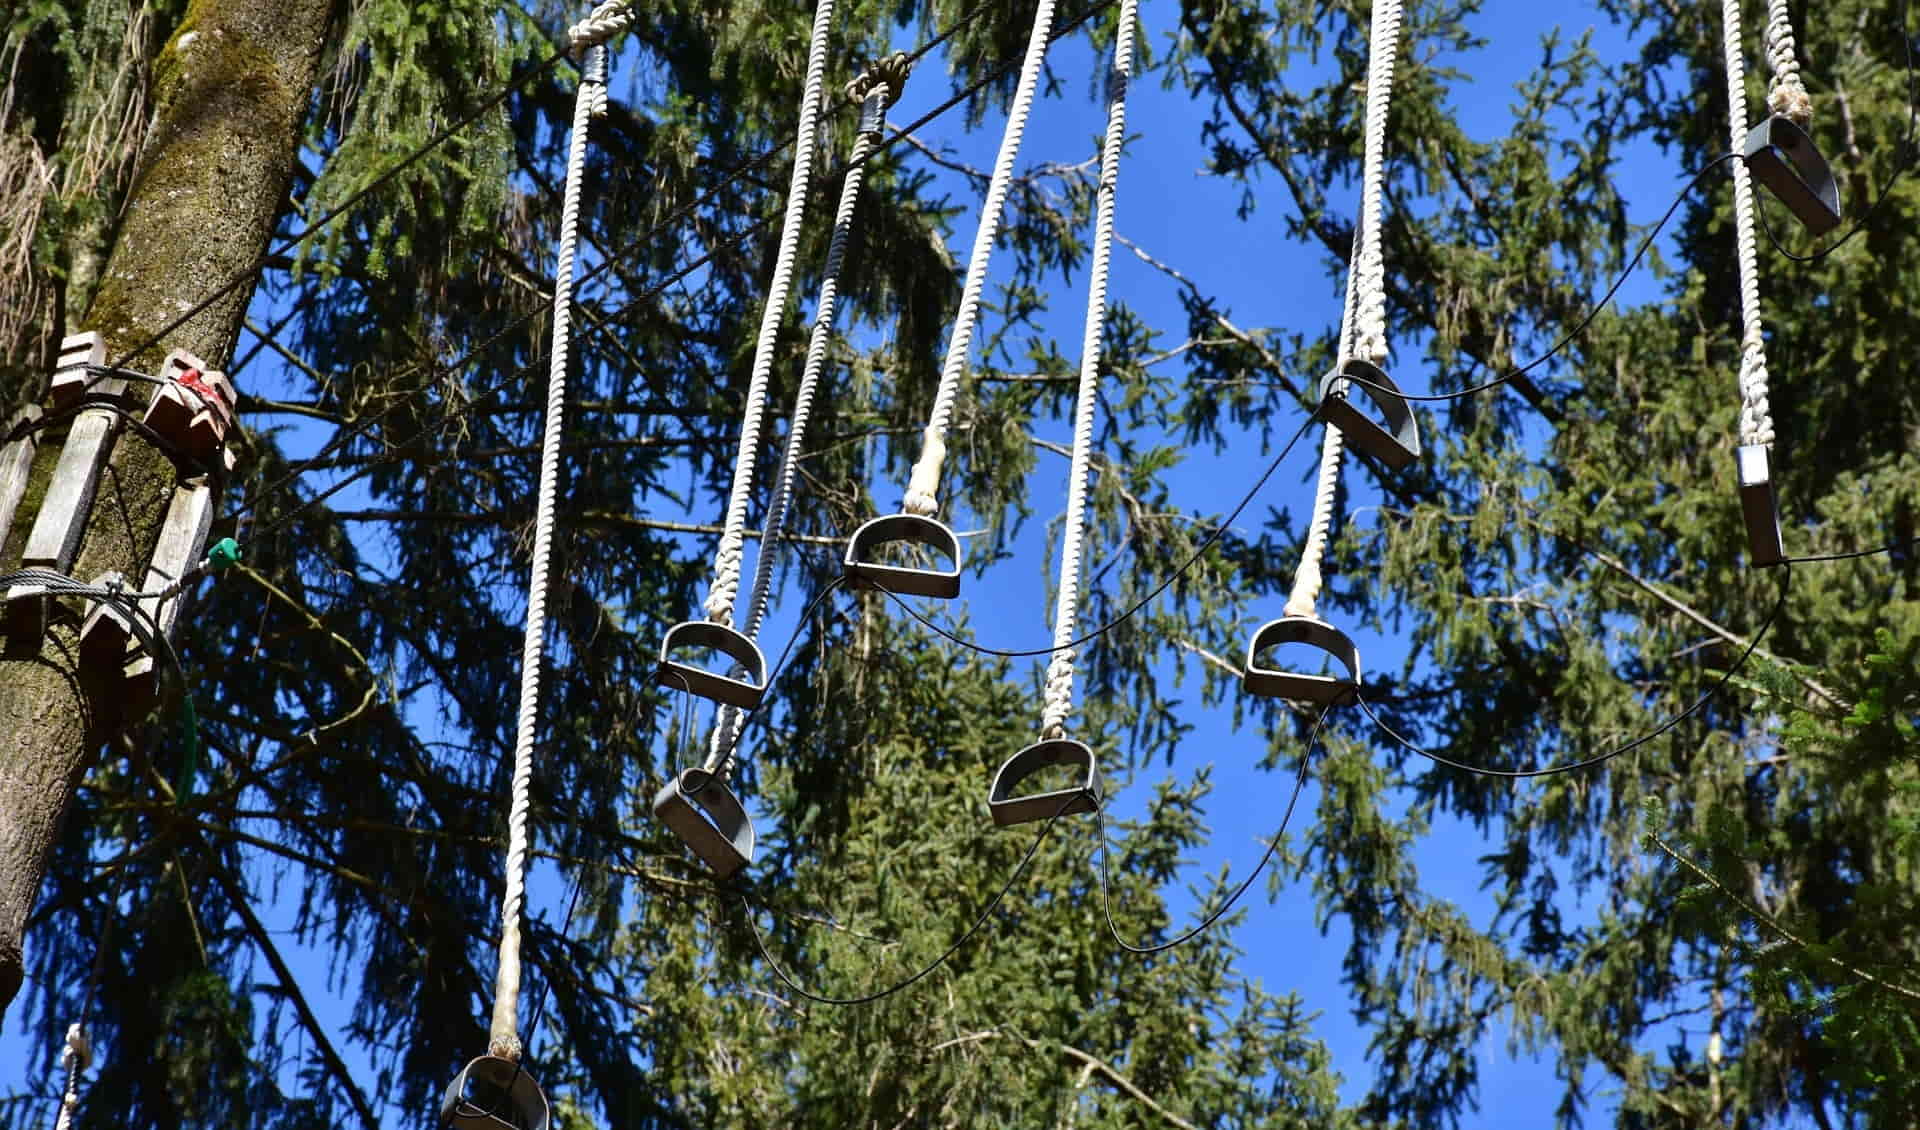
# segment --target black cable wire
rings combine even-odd
[[[1454,392],[1439,394],[1411,395],[1356,376],[1344,376],[1350,383],[1412,403],[1452,401],[1476,395],[1502,386],[1527,373],[1556,356],[1584,332],[1605,308],[1632,274],[1652,244],[1707,173],[1726,163],[1741,159],[1739,154],[1728,153],[1714,159],[1693,173],[1653,229],[1646,235],[1622,272],[1589,311],[1548,350],[1527,363],[1489,380]]]
[[[1701,710],[1708,701],[1727,686],[1756,650],[1784,606],[1790,592],[1791,567],[1783,567],[1779,596],[1756,632],[1741,653],[1739,659],[1711,686],[1682,711],[1662,722],[1652,730],[1612,750],[1567,764],[1524,770],[1500,770],[1459,762],[1416,745],[1390,726],[1356,688],[1356,699],[1376,727],[1395,743],[1440,765],[1478,775],[1508,779],[1524,779],[1577,771],[1599,765],[1636,750],[1668,732]]]
[[[1082,795],[1075,791],[1064,798],[1060,807],[1043,825],[1006,881],[971,924],[934,960],[909,976],[884,988],[849,997],[835,997],[817,993],[798,983],[779,964],[769,950],[745,894],[740,895],[743,915],[751,929],[762,960],[780,983],[790,991],[811,1002],[831,1006],[856,1006],[874,1002],[897,993],[917,983],[938,969],[979,932],[1026,870],[1056,823]]]
[[[1920,536],[1868,549],[1786,557],[1774,565],[1788,565],[1804,563],[1817,563],[1850,560],[1885,554],[1890,554],[1920,546]]]
[[[1135,615],[1182,577],[1223,537],[1231,525],[1254,499],[1317,418],[1309,415],[1230,512],[1223,518],[1182,563],[1156,584],[1153,589],[1111,620],[1063,645],[1026,649],[1001,649],[975,643],[938,624],[914,608],[896,593],[875,582],[862,580],[882,592],[924,626],[954,643],[980,654],[1008,658],[1038,657],[1081,646],[1105,635]]]
[[[566,52],[558,52],[510,81],[467,114],[455,120],[402,159],[382,172],[339,204],[305,226],[299,234],[289,237],[260,255],[217,289],[193,305],[132,349],[125,351],[110,367],[117,368],[148,350],[217,301],[257,276],[259,271],[276,256],[292,250],[462,130],[488,114],[534,78],[544,73],[566,56]]]
[[[1901,30],[1907,81],[1909,113],[1906,134],[1902,142],[1903,159],[1864,215],[1842,236],[1827,247],[1802,255],[1788,250],[1775,235],[1764,207],[1755,207],[1762,229],[1774,250],[1785,258],[1802,263],[1816,262],[1832,254],[1849,242],[1865,228],[1889,197],[1903,175],[1912,170],[1920,154],[1915,148],[1916,125],[1920,125],[1920,86],[1916,86],[1916,69],[1911,37],[1908,29],[1912,16],[1912,0],[1904,0],[1902,5]]]
[[[1280,822],[1257,865],[1221,905],[1204,916],[1201,922],[1178,937],[1166,942],[1138,946],[1121,937],[1113,917],[1109,889],[1110,845],[1107,838],[1103,806],[1095,809],[1099,840],[1100,865],[1098,870],[1103,912],[1110,934],[1117,945],[1134,955],[1148,955],[1166,951],[1187,943],[1208,930],[1230,911],[1269,864],[1289,823],[1302,792],[1313,752],[1327,715],[1324,707],[1317,716],[1308,737],[1292,792]]]

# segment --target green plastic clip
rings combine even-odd
[[[228,537],[217,542],[208,550],[207,557],[212,572],[220,572],[239,562],[242,556],[241,546],[234,538]]]

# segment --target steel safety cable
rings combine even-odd
[[[1775,437],[1768,400],[1768,381],[1759,288],[1756,228],[1751,174],[1745,161],[1735,161],[1732,168],[1742,332],[1738,382],[1741,399],[1740,420],[1740,442],[1742,446],[1771,445]],[[1742,48],[1740,0],[1723,0],[1723,45],[1727,78],[1729,129],[1732,151],[1741,152],[1747,133],[1745,78]]]
[[[1039,0],[1014,97],[983,205],[959,305],[929,421],[924,430],[921,452],[912,470],[903,509],[924,518],[938,514],[938,491],[946,450],[946,439],[967,366],[991,253],[998,234],[1017,156],[1032,107],[1048,44],[1056,6],[1054,0]]]
[[[570,326],[581,191],[590,118],[604,109],[607,55],[605,46],[588,47],[576,96],[563,199],[553,310],[553,327],[522,661],[522,672],[513,765],[500,948],[488,1054],[518,1063],[524,1050],[518,1029],[518,1003],[521,980],[521,929],[528,855],[533,749],[538,714],[551,548],[553,539],[570,340]]]
[[[1102,144],[1087,302],[1069,478],[1069,491],[1062,551],[1061,577],[1054,622],[1054,651],[1047,671],[1041,728],[1043,739],[1064,737],[1066,720],[1071,711],[1074,676],[1074,648],[1086,521],[1085,515],[1100,379],[1119,160],[1125,137],[1125,98],[1132,71],[1137,0],[1122,0],[1117,19],[1117,31],[1108,89],[1107,126]]]
[[[788,434],[760,542],[743,634],[757,641],[769,605],[778,547],[783,539],[816,392],[824,370],[838,312],[839,280],[863,185],[867,157],[885,132],[885,110],[898,100],[911,66],[907,54],[898,53],[880,62],[847,85],[846,96],[862,108],[840,195],[801,379],[797,389]],[[705,769],[710,773],[728,771],[743,711],[724,705],[711,737]]]
[[[746,521],[766,411],[767,391],[776,339],[787,308],[798,244],[812,174],[825,79],[829,30],[836,0],[819,0],[814,16],[796,137],[794,159],[776,258],[761,319],[745,402],[729,501],[716,554],[713,581],[704,605],[710,621],[730,626],[739,583],[746,531]]]

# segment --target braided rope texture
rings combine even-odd
[[[967,366],[992,249],[999,230],[1017,156],[1032,107],[1051,32],[1056,7],[1055,0],[1039,0],[1015,94],[983,206],[959,306],[929,422],[924,429],[921,454],[911,473],[903,508],[909,513],[930,518],[939,512],[938,489],[946,452],[946,439]]]
[[[71,1130],[80,1100],[79,1082],[81,1074],[91,1062],[91,1047],[81,1025],[76,1022],[69,1026],[59,1060],[60,1068],[65,1074],[65,1082],[54,1130]]]
[[[606,82],[606,48],[589,47],[576,97],[564,190],[553,311],[553,329],[522,661],[522,672],[513,765],[506,879],[494,1006],[489,1035],[489,1054],[517,1062],[523,1051],[518,1029],[518,1002],[521,979],[520,944],[527,860],[530,849],[529,819],[533,750],[538,715],[547,600],[570,345],[570,322],[581,195],[589,122]]]
[[[867,159],[879,139],[886,106],[896,100],[905,77],[902,72],[896,81],[865,82],[870,71],[854,82],[862,92],[861,124],[873,127],[858,133],[851,151],[836,214],[801,380],[796,391],[793,412],[758,554],[744,631],[748,637],[757,639],[770,603],[773,573],[779,557],[776,549],[783,537],[818,384],[823,373],[837,317],[839,278],[855,217]],[[743,713],[734,707],[722,707],[720,721],[711,734],[706,769],[710,772],[724,772]]]
[[[571,49],[576,52],[602,45],[633,24],[635,17],[628,0],[608,0],[593,9],[587,17],[569,28],[568,37]]]
[[[739,587],[746,530],[746,517],[767,407],[767,387],[773,362],[774,345],[787,308],[816,149],[834,0],[820,0],[815,12],[799,116],[794,159],[776,259],[761,320],[745,403],[729,501],[715,560],[713,583],[703,605],[711,621],[729,626]]]
[[[1362,211],[1358,221],[1341,331],[1339,364],[1356,355],[1383,366],[1390,357],[1386,336],[1384,257],[1381,238],[1384,204],[1384,151],[1402,17],[1401,0],[1378,0],[1373,12],[1370,33],[1363,150]],[[1338,427],[1328,424],[1324,429],[1313,510],[1299,565],[1283,613],[1289,616],[1315,617],[1318,597],[1324,585],[1323,565],[1337,494],[1345,438]],[[1347,392],[1344,380],[1334,392]]]
[[[1765,39],[1772,72],[1768,100],[1770,110],[1791,120],[1803,129],[1810,127],[1813,108],[1811,98],[1801,79],[1789,4],[1789,0],[1768,0],[1769,15]]]
[[[1132,73],[1137,0],[1123,0],[1119,10],[1114,56],[1109,76],[1107,126],[1102,145],[1087,305],[1077,397],[1059,591],[1055,614],[1053,650],[1046,678],[1041,726],[1043,737],[1050,739],[1062,737],[1071,708],[1074,679],[1074,651],[1068,646],[1076,636],[1090,466],[1100,379],[1119,161],[1125,137],[1125,98]]]
[[[1760,302],[1756,223],[1750,173],[1744,161],[1735,160],[1732,167],[1742,331],[1738,382],[1741,400],[1739,431],[1742,446],[1769,445],[1775,440],[1768,396],[1768,377]],[[1723,41],[1729,105],[1729,130],[1733,152],[1743,152],[1748,131],[1741,23],[1740,0],[1723,0]]]

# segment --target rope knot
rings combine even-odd
[[[883,109],[891,107],[900,98],[912,67],[912,60],[908,52],[898,51],[869,65],[867,69],[845,85],[844,92],[849,101],[858,104],[865,102],[875,89],[885,87]]]
[[[84,1071],[90,1064],[92,1055],[90,1043],[79,1023],[72,1023],[67,1031],[61,1057],[62,1065],[72,1070]]]
[[[603,44],[632,25],[635,18],[627,0],[606,0],[593,9],[587,17],[569,28],[568,35],[570,49],[575,52]]]

